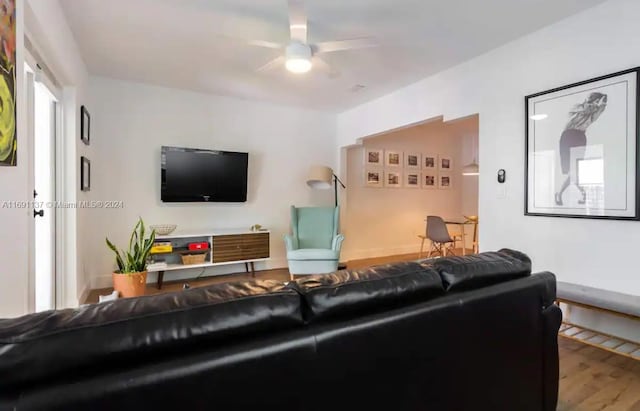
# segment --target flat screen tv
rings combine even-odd
[[[185,148],[163,146],[161,152],[161,201],[166,202],[246,202],[247,196],[247,185],[248,153]]]

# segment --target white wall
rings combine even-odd
[[[333,200],[333,191],[312,191],[305,183],[310,164],[325,164],[335,168],[335,116],[314,111],[291,108],[96,77],[90,77],[90,92],[92,121],[91,190],[87,198],[98,200],[124,200],[124,209],[90,209],[82,237],[84,245],[80,269],[93,279],[93,288],[110,286],[114,260],[104,241],[105,236],[120,244],[124,244],[139,215],[149,224],[176,223],[179,230],[248,227],[258,223],[272,230],[271,241],[272,262],[255,265],[260,269],[286,266],[283,236],[289,229],[289,205],[330,205]],[[160,149],[162,145],[249,152],[248,202],[239,204],[165,204],[160,201]],[[227,270],[211,269],[206,274],[243,271],[241,263]],[[165,280],[176,279],[180,273],[166,273]],[[199,271],[186,272],[191,277]]]
[[[479,112],[480,124],[479,163],[481,167],[479,213],[481,223],[480,242],[482,251],[508,247],[522,250],[532,256],[535,270],[552,270],[561,280],[640,296],[640,277],[633,258],[640,244],[640,223],[557,218],[527,217],[523,215],[524,205],[524,95],[640,65],[640,3],[636,0],[612,0],[520,39],[465,63],[344,113],[338,116],[338,140],[340,146],[351,145],[359,138],[440,115],[448,119]],[[507,172],[506,195],[500,197],[495,173],[503,167]]]
[[[476,117],[471,117],[463,122],[445,123],[439,119],[370,138],[365,139],[362,146],[355,146],[348,149],[347,160],[347,189],[348,199],[344,216],[343,229],[345,240],[342,259],[345,260],[414,253],[419,251],[421,241],[417,236],[425,232],[425,216],[430,215],[439,215],[445,218],[462,218],[464,204],[468,207],[475,201],[469,198],[469,194],[477,196],[477,178],[474,190],[473,182],[461,175],[461,167],[470,160],[464,160],[464,144],[468,139],[460,129],[472,129],[477,123]],[[373,188],[364,186],[364,154],[366,149],[398,150],[404,152],[431,153],[447,156],[453,159],[454,168],[449,174],[453,180],[452,188],[448,190],[413,188]],[[467,215],[477,215],[477,209],[467,209]],[[471,235],[468,235],[467,247],[471,248]],[[458,232],[458,228],[451,226],[450,232]]]

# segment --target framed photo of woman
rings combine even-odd
[[[639,124],[637,115],[639,92],[639,68],[624,71],[542,92],[525,97],[526,126],[525,131],[525,215],[630,220],[640,220],[638,149]]]

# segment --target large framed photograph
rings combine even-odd
[[[640,68],[636,68],[531,95],[525,97],[526,128],[525,133],[525,215],[631,220],[640,220],[638,180],[638,82]]]

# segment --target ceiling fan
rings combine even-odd
[[[309,44],[307,18],[303,5],[303,0],[288,0],[290,31],[291,40],[287,45],[268,41],[247,41],[250,45],[282,50],[283,54],[258,68],[258,72],[268,71],[284,65],[289,72],[299,74],[308,72],[314,65],[331,76],[336,73],[327,62],[318,56],[320,54],[346,50],[376,47],[378,44],[375,38],[368,37],[345,40],[331,41]]]

